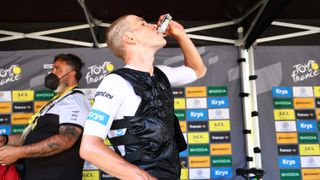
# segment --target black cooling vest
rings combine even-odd
[[[150,76],[148,73],[126,68],[119,69],[113,72],[130,82],[133,87],[135,93],[142,99],[135,116],[131,117],[124,117],[124,119],[114,121],[111,127],[112,130],[127,128],[126,134],[123,136],[111,138],[109,140],[114,147],[115,151],[119,153],[116,146],[125,145],[126,154],[123,158],[145,170],[152,175],[160,179],[180,179],[179,151],[186,149],[186,144],[180,129],[179,123],[177,119],[175,119],[174,110],[173,97],[170,84],[165,74],[159,69],[155,67],[154,70],[154,76]]]

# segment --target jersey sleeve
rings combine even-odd
[[[75,124],[84,127],[86,118],[87,114],[88,115],[90,108],[90,104],[89,100],[85,97],[85,95],[79,93],[75,93],[67,97],[62,101],[61,100],[61,104],[59,107],[59,123],[60,125],[65,124]]]
[[[163,65],[158,65],[157,67],[164,72],[167,77],[169,81],[172,86],[178,86],[187,84],[195,81],[197,78],[195,71],[191,68],[184,65],[176,67],[171,67]]]
[[[125,97],[123,96],[124,92],[127,88],[125,86],[125,80],[121,77],[115,74],[111,74],[106,76],[97,89],[95,96],[94,103],[86,121],[84,132],[85,135],[91,135],[100,137],[103,139],[105,139],[110,131],[111,125],[122,102]]]

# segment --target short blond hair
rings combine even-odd
[[[126,18],[130,15],[124,15],[115,20],[108,29],[106,33],[106,42],[108,46],[115,55],[116,56],[120,58],[124,59],[125,55],[125,53],[122,40],[124,33],[130,31],[131,29],[126,20]]]

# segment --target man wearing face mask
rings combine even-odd
[[[55,57],[52,71],[45,79],[45,86],[55,91],[56,96],[45,105],[37,112],[33,115],[23,133],[18,135],[0,136],[0,165],[6,165],[11,164],[22,158],[25,166],[23,175],[25,180],[41,180],[45,179],[56,180],[82,180],[82,175],[83,161],[79,155],[79,149],[84,123],[90,109],[90,102],[78,88],[78,84],[81,77],[81,69],[84,64],[79,57],[71,54],[60,54]]]

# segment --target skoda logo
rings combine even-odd
[[[197,170],[196,173],[198,176],[202,176],[203,175],[203,171],[201,170]]]
[[[300,88],[299,92],[300,90],[300,94],[305,94],[306,93],[306,89],[304,88]]]
[[[312,158],[308,158],[308,163],[310,164],[314,164],[315,160]]]
[[[194,102],[195,105],[200,105],[200,100],[199,99],[195,99]]]
[[[216,110],[215,114],[217,114],[215,115],[219,117],[222,116],[222,111],[220,110]]]
[[[285,122],[283,122],[282,127],[286,129],[289,128],[289,123]]]

